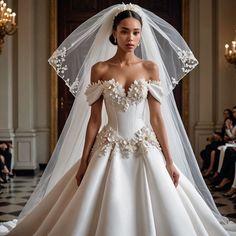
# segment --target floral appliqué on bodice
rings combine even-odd
[[[113,79],[108,81],[104,82],[104,96],[110,96],[112,99],[114,105],[118,106],[120,110],[125,111],[127,111],[130,105],[137,104],[147,96],[147,88],[148,87],[144,86],[146,82],[145,80],[135,80],[130,86],[126,95],[125,89],[115,80]]]
[[[89,84],[86,90],[85,94],[87,98],[90,105],[94,102],[102,95],[107,98],[111,100],[114,106],[120,111],[125,112],[133,105],[138,104],[147,98],[148,91],[160,102],[162,95],[162,90],[159,82],[150,80],[149,81],[142,79],[134,80],[126,92],[124,87],[120,83],[114,79],[110,79],[112,80],[100,81],[95,83]],[[123,153],[122,157],[129,157],[128,153],[137,151],[146,152],[148,147],[155,147],[160,150],[161,150],[160,144],[157,140],[154,132],[151,127],[145,126],[135,132],[132,138],[128,139],[121,136],[111,127],[107,125],[98,133],[92,152],[93,152],[99,148],[101,148],[101,152],[99,156],[102,156],[111,148],[115,150],[118,150]],[[90,94],[95,94],[93,99],[89,98]],[[156,87],[151,89],[150,85]]]
[[[109,149],[111,148],[114,150],[118,150],[123,153],[122,157],[124,158],[128,158],[129,157],[128,153],[139,152],[143,152],[141,153],[147,152],[149,146],[150,147],[155,147],[160,150],[161,150],[161,148],[159,142],[157,141],[155,133],[148,127],[144,127],[136,132],[135,133],[131,139],[126,139],[118,135],[117,132],[110,127],[109,126],[105,126],[97,136],[95,144],[94,144],[92,152],[98,149],[99,148],[101,148],[101,153],[100,151],[99,157],[101,157],[106,154]]]
[[[143,79],[136,80],[132,83],[128,89],[127,93],[127,95],[125,90],[119,82],[114,79],[103,81],[100,80],[97,82],[89,85],[85,93],[86,95],[89,94],[95,87],[95,90],[98,85],[103,85],[103,96],[109,96],[112,100],[114,105],[124,112],[128,110],[128,108],[132,105],[137,104],[147,97],[148,90],[146,86],[150,83],[155,84],[160,86],[160,82],[151,80],[147,81]]]

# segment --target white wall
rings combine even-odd
[[[4,45],[2,49],[2,53],[0,56],[0,112],[1,110],[0,117],[0,135],[1,139],[10,139],[14,136],[13,127],[13,100],[12,102],[13,96],[13,82],[14,84],[13,75],[13,63],[12,63],[14,55],[13,52],[13,41],[12,37],[7,37],[6,36]],[[13,4],[13,1],[9,1],[8,0],[9,4]]]
[[[224,43],[229,43],[233,40],[236,35],[234,34],[236,29],[236,19],[235,15],[236,7],[236,0],[229,0],[225,1],[221,0],[218,0],[217,16],[218,24],[218,30],[216,34],[217,42],[216,49],[217,53],[216,62],[216,78],[217,82],[215,103],[217,109],[216,112],[216,121],[218,126],[218,124],[222,125],[222,116],[224,108],[232,108],[232,106],[236,105],[236,67],[228,63],[223,56],[225,50]]]
[[[198,0],[200,1],[190,0],[190,44],[199,60],[199,65],[197,69],[191,73],[190,86],[190,134],[189,134],[196,156],[199,161],[199,152],[203,149],[206,144],[206,139],[213,131],[218,129],[222,126],[223,116],[223,110],[226,108],[232,108],[236,103],[236,70],[234,66],[227,63],[224,57],[224,46],[226,42],[231,42],[234,37],[234,28],[236,24],[236,18],[233,16],[236,9],[236,0],[216,0]]]
[[[0,56],[0,107],[1,111],[0,118],[0,139],[12,139],[14,147],[14,160],[16,169],[33,169],[37,168],[38,164],[47,162],[49,155],[49,129],[50,121],[49,117],[50,95],[49,93],[50,89],[49,67],[46,60],[49,56],[49,0],[36,1],[32,0],[13,0],[6,3],[17,13],[17,23],[18,27],[17,32],[14,36],[6,36],[3,52]]]

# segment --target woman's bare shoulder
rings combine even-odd
[[[149,77],[149,80],[154,80],[158,81],[160,80],[159,77],[159,71],[158,66],[155,62],[148,60],[144,60],[143,63],[143,67],[146,71]]]
[[[91,70],[95,72],[99,73],[103,72],[108,69],[109,63],[108,65],[108,61],[101,61],[99,62],[98,62],[92,66]]]
[[[143,60],[142,63],[143,63],[143,67],[149,71],[158,71],[158,66],[155,62],[148,60]]]
[[[108,65],[107,61],[100,61],[102,62],[98,62],[92,66],[91,71],[91,82],[96,82],[100,80],[102,80],[102,79],[104,75],[108,69]]]

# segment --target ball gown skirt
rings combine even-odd
[[[180,172],[179,185],[175,187],[165,165],[165,160],[158,142],[152,129],[143,122],[142,117],[148,92],[161,103],[161,89],[158,83],[136,80],[127,92],[114,79],[104,82],[100,82],[90,85],[86,92],[90,105],[103,94],[108,117],[108,124],[99,132],[92,150],[89,165],[80,186],[78,188],[75,177],[79,166],[79,161],[73,166],[48,194],[8,235],[12,236],[27,235],[43,236],[47,235],[54,236],[64,235],[69,236],[225,236],[229,234],[217,220],[205,202],[187,178]]]

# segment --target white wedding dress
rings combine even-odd
[[[162,97],[162,90],[160,84],[155,81],[135,80],[127,91],[114,79],[90,84],[86,91],[87,101],[92,105],[99,97],[103,96],[108,117],[108,123],[99,133],[91,153],[90,163],[80,186],[78,188],[75,177],[80,162],[76,163],[27,217],[20,221],[17,225],[8,235],[25,236],[35,235],[40,236],[52,235],[57,236],[162,236],[222,236],[230,235],[216,219],[213,214],[190,181],[180,172],[179,186],[175,187],[167,171],[164,158],[159,144],[152,129],[143,118],[147,101],[147,96],[152,96],[161,103]]]

